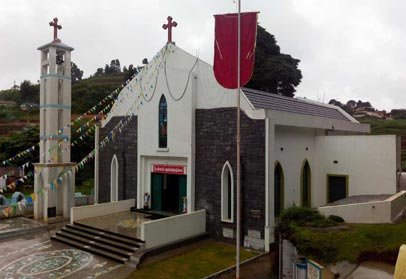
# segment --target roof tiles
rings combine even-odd
[[[351,121],[341,112],[335,108],[325,106],[320,104],[312,103],[297,99],[261,91],[247,88],[241,88],[247,98],[256,109],[268,109],[275,110],[314,116],[329,118],[347,121]]]

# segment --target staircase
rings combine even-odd
[[[50,236],[52,240],[59,241],[82,250],[84,250],[110,259],[122,263],[131,263],[137,265],[142,251],[144,247],[144,241],[139,239],[96,228],[79,223],[74,222],[74,224],[68,224],[54,235]]]

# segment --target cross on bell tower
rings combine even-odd
[[[58,30],[62,29],[62,26],[60,25],[58,25],[58,18],[55,17],[53,20],[54,21],[49,22],[49,25],[53,27],[54,30],[53,35],[54,38],[52,39],[55,41],[60,41],[57,36],[57,30],[60,29]]]
[[[171,21],[174,19],[170,16],[167,17],[168,22],[167,24],[163,24],[162,28],[166,30],[167,28],[168,30],[168,39],[167,43],[175,43],[173,42],[172,41],[172,27],[176,27],[177,26],[177,22],[175,21]]]

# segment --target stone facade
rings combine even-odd
[[[196,110],[196,149],[195,190],[196,210],[203,209],[207,210],[207,229],[211,236],[223,240],[223,229],[226,228],[235,230],[236,214],[236,206],[234,202],[234,223],[226,223],[221,221],[221,177],[222,169],[226,161],[229,161],[233,169],[234,181],[236,180],[236,108],[221,108],[217,109]],[[248,234],[248,230],[260,231],[262,239],[264,237],[265,215],[265,120],[250,120],[245,114],[241,112],[241,172],[242,206],[242,224],[243,232],[240,237]],[[236,197],[236,183],[234,183],[234,197]]]
[[[111,163],[114,155],[116,155],[118,163],[118,200],[128,199],[137,197],[137,117],[134,117],[122,131],[121,133],[117,133],[114,141],[109,143],[100,153],[99,194],[99,202],[110,202],[110,196]],[[112,130],[123,117],[113,117],[105,127],[100,129],[100,141]]]

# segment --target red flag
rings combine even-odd
[[[237,82],[237,54],[238,44],[237,40],[238,34],[238,13],[230,14],[215,15],[215,41],[214,68],[214,74],[218,82],[224,87],[230,89],[234,89],[238,87]],[[253,72],[255,57],[255,51],[257,27],[257,12],[248,12],[246,13],[241,13],[241,60],[240,86],[247,84],[251,77]]]

